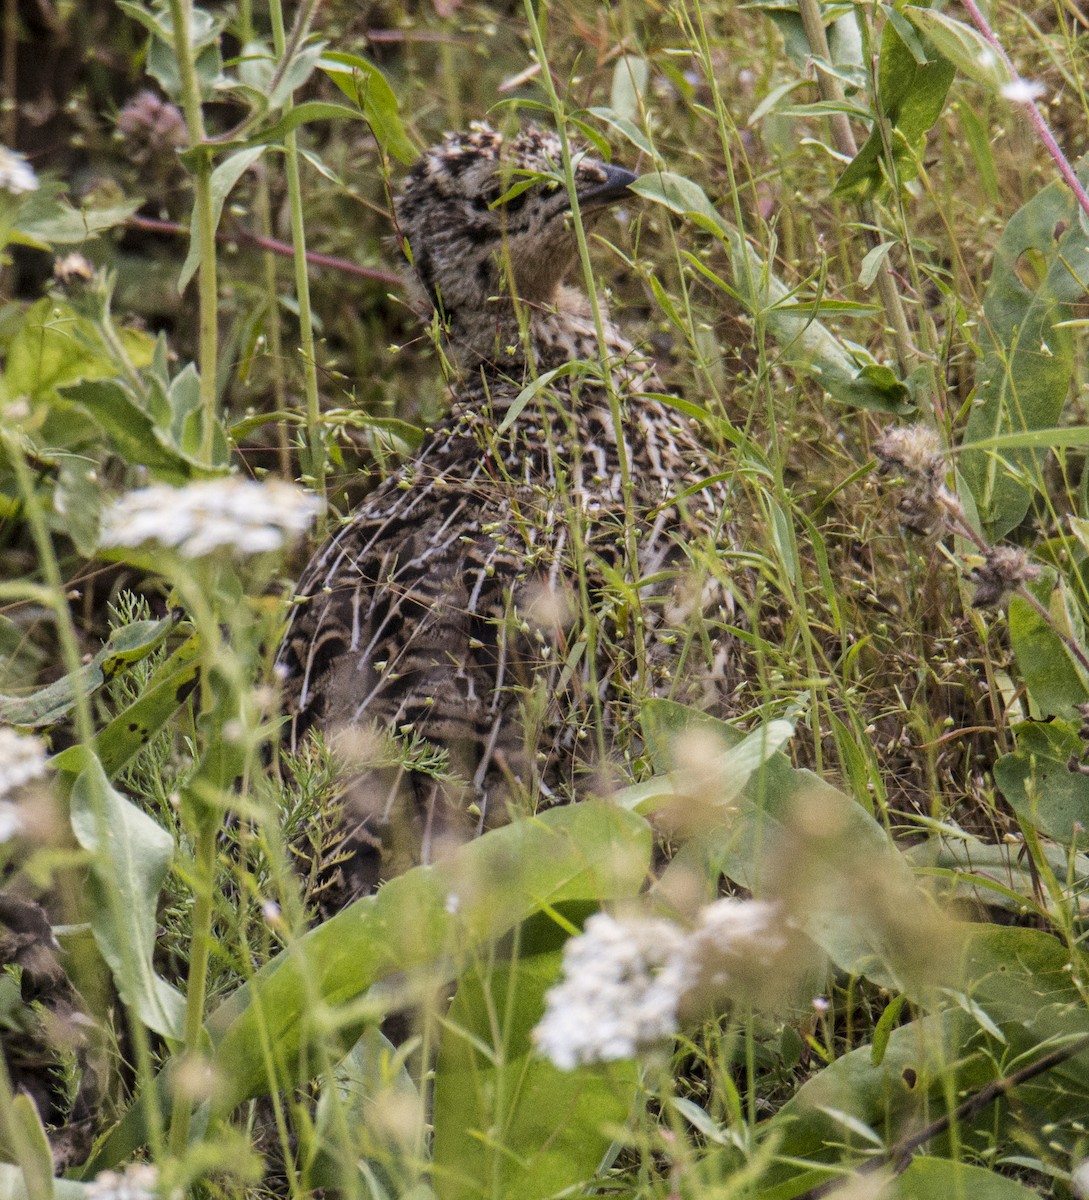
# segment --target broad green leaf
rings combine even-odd
[[[113,719],[95,738],[94,749],[108,777],[112,777],[163,728],[183,704],[196,686],[200,675],[200,639],[195,633],[156,669],[136,700]],[[52,763],[63,770],[59,756]]]
[[[216,1048],[214,1060],[228,1086],[223,1098],[224,1111],[274,1085],[267,1077],[265,1047],[272,1044],[283,1079],[299,1080],[314,1068],[306,1062],[306,1046],[317,1033],[315,1004],[338,1006],[358,998],[379,980],[401,972],[427,970],[429,978],[453,978],[467,957],[503,936],[538,909],[573,900],[601,901],[636,895],[645,879],[651,845],[650,830],[640,818],[609,805],[586,803],[552,810],[484,834],[435,866],[411,870],[383,885],[376,894],[356,902],[311,932],[278,957],[220,1007],[208,1022]]]
[[[25,1185],[30,1200],[53,1200],[54,1194],[53,1160],[49,1142],[36,1106],[28,1094],[20,1093],[11,1098],[8,1114],[12,1134],[16,1140],[13,1148],[21,1166]]]
[[[99,463],[89,457],[65,455],[60,458],[53,498],[54,528],[70,538],[78,551],[85,558],[92,559],[97,548],[100,517],[104,495],[99,473]]]
[[[197,465],[172,445],[168,432],[155,422],[123,384],[112,380],[84,380],[63,388],[62,397],[73,405],[77,405],[92,417],[115,451],[129,463],[145,466],[160,480],[180,484],[191,478]]]
[[[277,111],[311,76],[325,50],[326,42],[315,42],[297,51],[293,58],[281,75],[275,87],[266,97],[270,110]]]
[[[95,238],[100,234],[127,221],[143,204],[143,199],[139,197],[100,207],[86,204],[77,209],[63,199],[46,209],[20,216],[16,230],[25,237],[52,246],[81,244]]]
[[[498,1195],[540,1200],[592,1180],[611,1143],[614,1130],[625,1122],[635,1098],[640,1071],[635,1062],[611,1063],[607,1067],[561,1071],[536,1053],[529,1035],[544,1012],[544,993],[555,981],[560,970],[561,950],[522,956],[515,963],[499,963],[463,976],[444,1025],[434,1087],[434,1187],[440,1200],[483,1200]],[[495,1013],[503,1014],[500,1029],[491,1019]]]
[[[1074,367],[1072,331],[1063,325],[1085,293],[1089,270],[1089,240],[1072,193],[1058,180],[1042,189],[1012,217],[998,244],[985,298],[979,336],[983,358],[978,367],[975,401],[965,429],[959,468],[973,495],[988,539],[995,542],[1020,523],[1028,511],[1033,492],[1042,486],[1043,453],[1035,449],[986,451],[971,446],[1000,436],[1049,429],[1058,424],[1070,387]]]
[[[881,1194],[882,1200],[934,1200],[938,1197],[955,1197],[959,1200],[1034,1200],[1038,1193],[1008,1177],[957,1159],[929,1157],[916,1157],[901,1175],[897,1176]]]
[[[1012,81],[1012,74],[1000,56],[975,28],[945,13],[920,6],[904,6],[903,13],[941,54],[968,77],[996,92]]]
[[[954,65],[938,53],[930,51],[925,62],[918,62],[918,48],[905,41],[897,21],[888,20],[883,29],[878,70],[878,105],[885,124],[884,132],[875,125],[867,140],[837,181],[834,193],[847,196],[873,196],[886,181],[885,138],[891,143],[898,179],[902,183],[915,178],[927,133],[940,117],[955,71]]]
[[[634,122],[640,114],[641,98],[645,92],[649,76],[649,68],[645,59],[637,55],[622,55],[617,61],[614,67],[611,87],[610,106],[619,118]]]
[[[995,782],[1023,825],[1036,829],[1064,845],[1086,849],[1089,845],[1089,777],[1068,767],[1071,755],[1077,756],[1084,748],[1073,727],[1054,720],[1049,727],[1027,724],[1017,727],[1018,748],[1015,752],[999,758],[993,768]]]
[[[176,625],[176,618],[168,617],[158,620],[138,621],[113,631],[107,641],[88,663],[81,668],[78,677],[65,676],[44,688],[25,697],[0,696],[0,723],[26,728],[44,727],[55,724],[69,712],[80,694],[90,695],[124,666],[140,660],[161,644]]]
[[[572,361],[545,372],[524,387],[509,405],[498,428],[500,435],[511,427],[529,402],[546,388],[555,378],[586,371],[585,364],[578,361]]]
[[[367,60],[357,55],[329,51],[319,64],[343,93],[355,102],[363,112],[381,149],[406,164],[413,162],[418,156],[401,123],[396,95],[378,68]]]
[[[1078,614],[1077,604],[1066,582],[1049,571],[1039,583],[1029,585],[1039,600],[1050,613],[1050,620],[1044,618],[1024,599],[1016,595],[1009,602],[1009,635],[1018,670],[1025,682],[1035,709],[1034,716],[1075,718],[1077,707],[1089,700],[1089,681],[1070,653],[1060,631],[1070,637],[1076,645],[1085,646],[1085,632]]]
[[[911,868],[867,810],[807,770],[794,769],[782,753],[774,753],[749,777],[743,791],[736,796],[729,775],[720,780],[714,770],[714,738],[727,749],[722,761],[747,740],[728,724],[670,701],[654,699],[645,703],[641,716],[648,751],[657,767],[672,766],[677,735],[701,734],[701,766],[697,780],[696,811],[701,814],[691,846],[700,848],[715,870],[758,896],[774,896],[785,903],[795,923],[842,969],[915,996],[935,980],[947,981],[952,971],[951,957],[958,951],[958,933],[915,883]],[[681,791],[681,818],[694,799],[683,794],[685,776],[678,770],[668,783]],[[671,812],[663,795],[641,797],[644,806]],[[715,791],[721,786],[734,798],[721,807],[715,803]],[[669,865],[659,886],[668,894]],[[684,875],[692,869],[683,859],[677,869]]]
[[[37,1196],[29,1191],[21,1168],[7,1163],[0,1163],[0,1200],[37,1200]],[[53,1178],[52,1183],[54,1200],[86,1200],[89,1185],[61,1178]]]
[[[35,303],[28,310],[7,348],[4,381],[7,395],[12,398],[26,396],[34,404],[48,405],[47,417],[56,403],[59,407],[58,420],[60,425],[72,422],[71,408],[61,401],[59,389],[81,381],[108,379],[120,373],[120,367],[107,348],[94,324],[66,303],[46,298]],[[146,367],[151,360],[155,344],[147,335],[137,331],[121,330],[126,353],[137,368]],[[72,438],[63,436],[52,437],[42,431],[54,446],[72,446]]]
[[[594,107],[587,110],[590,114],[609,125],[629,141],[640,151],[653,160],[658,158],[653,146],[643,131],[633,121],[621,116],[608,107]]]
[[[93,854],[87,885],[92,930],[97,944],[112,973],[119,994],[144,1024],[170,1041],[181,1042],[185,1005],[184,997],[154,971],[153,961],[157,930],[156,907],[159,893],[171,864],[174,848],[172,836],[152,819],[111,787],[101,765],[95,759],[77,779],[70,794],[72,829],[80,845]]]
[[[212,232],[218,229],[225,201],[242,176],[263,154],[267,148],[264,144],[233,152],[215,167],[211,175],[210,183],[212,198]],[[188,251],[180,272],[177,287],[179,293],[183,292],[196,271],[200,257],[200,238],[197,213],[195,206],[190,221],[190,237]]]

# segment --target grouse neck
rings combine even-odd
[[[454,319],[450,321],[449,338],[451,357],[462,370],[475,374],[481,370],[490,376],[504,376],[520,384],[572,362],[600,363],[602,348],[590,301],[586,295],[574,288],[561,287],[550,305],[521,305],[520,315],[512,301],[496,297],[492,311],[472,321]],[[609,360],[628,359],[634,354],[632,345],[610,319],[604,301],[599,301],[605,354]]]

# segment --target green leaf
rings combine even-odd
[[[1062,844],[1084,849],[1089,846],[1089,777],[1068,767],[1069,756],[1058,758],[1049,753],[1050,747],[1042,747],[1039,739],[1026,736],[1031,726],[1021,726],[1019,732],[1017,752],[999,758],[993,768],[995,782],[1023,825],[1037,830]]]
[[[36,1106],[28,1094],[20,1093],[11,1098],[9,1112],[9,1122],[17,1139],[15,1150],[20,1163],[29,1200],[53,1200],[54,1192],[53,1160],[49,1142]]]
[[[182,1041],[185,1003],[181,994],[155,973],[153,962],[157,931],[156,908],[158,896],[173,859],[174,843],[170,834],[111,787],[101,766],[96,759],[79,775],[71,791],[71,821],[77,842],[94,855],[88,880],[92,932],[121,996],[146,1026],[171,1041]]]
[[[879,59],[878,104],[885,126],[884,132],[876,124],[865,143],[837,181],[834,195],[872,197],[884,185],[888,165],[885,161],[885,138],[891,143],[898,180],[902,183],[915,178],[927,134],[942,113],[948,91],[955,74],[955,67],[946,58],[931,50],[923,63],[918,62],[918,48],[904,40],[899,22],[889,19],[884,26]]]
[[[988,540],[997,541],[1022,521],[1029,509],[1033,492],[1042,489],[1043,453],[1034,449],[994,451],[975,449],[970,445],[1005,435],[1048,429],[1058,425],[1073,377],[1074,351],[1071,330],[1064,326],[1085,294],[1089,257],[1089,236],[1082,224],[1076,202],[1066,185],[1057,180],[1040,191],[1012,217],[999,241],[979,323],[982,358],[978,368],[974,403],[965,430],[959,468],[973,495]]]
[[[645,59],[637,55],[621,55],[614,66],[611,88],[610,107],[621,120],[634,121],[640,116],[641,99],[645,92],[649,77],[649,68]]]
[[[236,145],[241,148],[265,148],[270,145],[281,143],[286,135],[303,125],[325,120],[357,120],[362,119],[363,114],[348,106],[336,103],[321,101],[308,101],[294,107],[283,116],[279,121]]]
[[[625,1123],[635,1097],[641,1069],[635,1062],[610,1063],[607,1070],[584,1068],[565,1073],[535,1053],[530,1034],[544,1012],[544,992],[556,981],[562,953],[522,954],[517,962],[496,964],[463,976],[445,1022],[434,1087],[434,1187],[440,1200],[483,1200],[496,1195],[542,1200],[591,1181],[609,1148],[616,1128]],[[494,1013],[504,1014],[499,1029],[491,1018]]]
[[[37,1200],[37,1195],[29,1190],[22,1169],[6,1163],[0,1163],[0,1200]],[[52,1182],[54,1200],[85,1200],[88,1194],[89,1185],[61,1178],[54,1178]]]
[[[233,152],[214,168],[211,175],[210,184],[212,199],[212,227],[213,233],[218,229],[226,199],[241,177],[264,153],[267,148],[264,144]],[[177,286],[179,294],[183,292],[197,269],[200,257],[199,233],[197,212],[195,206],[190,221],[190,236],[188,252],[181,269]]]
[[[1065,581],[1049,572],[1040,584],[1030,585],[1052,617],[1050,621],[1041,616],[1027,601],[1016,595],[1011,598],[1009,606],[1009,632],[1016,663],[1036,710],[1033,716],[1057,716],[1074,719],[1077,707],[1089,700],[1089,682],[1069,651],[1059,631],[1063,631],[1078,645],[1085,646],[1084,630],[1079,616],[1077,603]]]
[[[572,900],[600,901],[636,895],[644,881],[651,848],[650,830],[640,818],[609,805],[586,803],[554,809],[485,834],[434,866],[415,869],[384,884],[375,895],[359,900],[302,938],[231,997],[210,1019],[209,1027],[216,1045],[215,1064],[227,1086],[223,1099],[224,1111],[289,1079],[300,1080],[316,1068],[306,1060],[306,1047],[320,1031],[314,1024],[316,999],[337,1007],[360,996],[377,981],[414,968],[429,967],[439,979],[456,976],[462,959],[501,937],[540,908]],[[269,1080],[266,1062],[267,1046],[272,1045],[282,1079]]]
[[[396,95],[376,65],[357,55],[329,51],[319,65],[342,91],[360,107],[381,149],[406,164],[413,162],[418,156],[401,123]]]
[[[1000,56],[975,28],[944,13],[922,7],[906,6],[902,12],[940,53],[967,76],[996,93],[1013,80],[1012,74]]]
[[[103,502],[103,490],[99,475],[99,464],[92,459],[80,456],[66,455],[60,458],[53,504],[59,530],[69,537],[83,558],[92,558],[97,548],[100,518]]]
[[[176,625],[176,618],[169,617],[158,620],[138,621],[113,631],[107,641],[89,662],[81,668],[76,677],[65,676],[44,688],[24,697],[0,696],[0,723],[26,728],[36,728],[55,724],[69,712],[80,694],[90,695],[107,681],[122,667],[144,658],[160,645]]]
[[[932,1200],[942,1196],[955,1197],[959,1200],[1034,1200],[1038,1193],[1007,1177],[981,1167],[966,1163],[962,1160],[920,1156],[914,1159],[903,1173],[895,1178],[889,1186],[881,1192],[882,1200]]]
[[[24,237],[52,246],[83,243],[95,238],[100,234],[126,222],[143,204],[143,199],[138,197],[99,207],[89,203],[77,209],[65,200],[58,200],[48,207],[21,214],[16,228]]]
[[[47,298],[33,304],[27,311],[8,347],[3,383],[9,397],[27,396],[33,404],[46,406],[47,421],[55,404],[59,411],[56,415],[61,426],[73,423],[71,407],[63,402],[59,389],[81,381],[111,378],[119,373],[119,365],[108,350],[94,324],[65,302]],[[146,366],[151,360],[154,344],[147,335],[126,330],[121,332],[126,352],[138,368]],[[55,445],[71,446],[71,435],[53,437],[44,429],[42,435]]]
[[[83,380],[62,389],[62,397],[88,413],[108,439],[115,451],[130,464],[146,466],[158,479],[180,484],[191,478],[195,464],[174,447],[166,433],[149,415],[125,386],[115,380]]]

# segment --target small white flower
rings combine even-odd
[[[547,993],[545,1015],[532,1033],[539,1051],[563,1071],[584,1064],[631,1058],[671,1037],[677,1029],[677,1011],[685,980],[685,934],[677,925],[661,919],[643,918],[618,919],[603,912],[588,918],[583,933],[569,940],[563,954],[563,979]]]
[[[152,544],[175,548],[185,558],[200,558],[223,548],[244,555],[278,550],[304,534],[323,507],[320,499],[289,483],[278,480],[255,482],[234,477],[196,481],[179,488],[159,484],[131,492],[117,499],[104,514],[100,536],[101,547],[140,547]]]
[[[20,195],[35,191],[40,187],[38,177],[22,155],[0,144],[0,189],[14,195]]]
[[[1019,77],[1001,86],[1000,92],[1002,96],[1013,103],[1026,104],[1031,104],[1044,95],[1046,91],[1046,87],[1038,81],[1025,79]]]
[[[23,829],[23,820],[17,805],[5,800],[0,800],[0,844],[9,841]]]
[[[1089,1200],[1089,1158],[1079,1163],[1072,1173],[1071,1180],[1071,1190],[1078,1200]]]
[[[281,924],[281,910],[279,905],[273,900],[265,900],[261,907],[262,917],[267,924],[274,926]]]
[[[85,1189],[86,1200],[156,1200],[158,1193],[158,1174],[155,1167],[149,1164],[137,1163],[131,1164],[120,1171],[107,1171],[99,1173]]]
[[[0,797],[4,797],[34,779],[42,777],[46,771],[46,752],[43,743],[36,737],[20,734],[9,727],[0,727]]]

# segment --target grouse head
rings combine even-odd
[[[413,272],[433,305],[462,337],[476,324],[503,322],[496,306],[509,308],[512,293],[531,307],[554,304],[562,279],[576,259],[577,246],[570,219],[571,199],[564,185],[560,138],[538,127],[528,127],[509,139],[481,122],[465,133],[448,135],[443,142],[427,151],[411,172],[396,201],[398,224],[408,243]],[[574,156],[574,176],[580,214],[591,217],[623,197],[636,176],[626,169],[599,161],[576,149]]]

